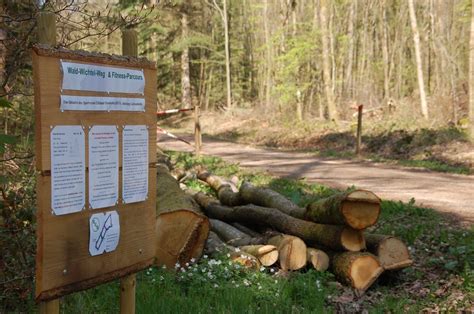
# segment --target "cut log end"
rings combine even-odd
[[[383,269],[380,264],[375,257],[367,255],[368,256],[361,256],[354,260],[351,266],[351,274],[352,286],[356,289],[362,292],[366,291],[373,283],[379,276],[383,271]]]
[[[364,229],[373,225],[377,222],[380,212],[380,200],[373,192],[361,190],[357,190],[347,195],[346,199],[342,202],[342,213],[348,225],[353,228],[359,230]]]
[[[166,265],[170,270],[177,262],[183,264],[194,258],[200,258],[210,229],[208,218],[204,216],[189,210],[177,210],[173,212],[169,212],[158,215],[156,226],[156,262],[158,266]]]
[[[379,244],[377,252],[380,262],[383,267],[388,270],[393,270],[405,268],[411,266],[413,262],[410,257],[408,250],[405,244],[400,240],[394,237],[385,237]]]
[[[307,259],[307,251],[306,244],[302,240],[297,237],[286,235],[280,235],[270,239],[267,244],[278,246],[278,252],[279,256],[280,266],[283,270],[297,270],[302,268],[306,265]]]
[[[342,231],[341,238],[341,243],[343,247],[350,251],[356,252],[365,249],[365,240],[362,232],[358,230],[355,230],[350,228],[346,228]]]
[[[364,293],[375,281],[379,277],[383,270],[376,256],[365,252],[346,252],[340,253],[332,254],[331,264],[334,274],[342,281],[350,285],[360,294]]]
[[[249,246],[244,246],[240,247],[241,250],[258,258],[261,264],[266,267],[270,266],[274,264],[278,261],[279,256],[277,247],[273,245],[247,245]]]
[[[320,250],[312,248],[308,248],[307,251],[307,262],[311,264],[315,270],[320,271],[325,271],[328,269],[329,265],[329,259],[328,255],[324,252]]]

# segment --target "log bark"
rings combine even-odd
[[[365,248],[365,241],[362,232],[356,230],[346,226],[331,225],[319,224],[292,217],[274,209],[252,205],[230,207],[219,205],[206,196],[199,193],[195,195],[196,201],[203,207],[206,214],[212,218],[228,222],[234,222],[264,224],[273,228],[283,233],[293,235],[302,239],[310,245],[317,245],[327,247],[333,250],[338,251],[346,250],[353,251],[359,251]]]
[[[329,267],[329,256],[323,251],[318,249],[312,248],[307,248],[307,263],[311,265],[315,270],[320,271],[326,271]]]
[[[411,266],[414,262],[410,259],[410,255],[407,246],[399,239],[395,237],[377,234],[366,234],[367,247],[368,251],[372,253],[378,257],[382,267],[387,270],[396,270],[405,268]]]
[[[269,239],[268,244],[278,247],[278,251],[280,266],[283,271],[289,270],[297,270],[302,268],[306,265],[307,257],[307,251],[306,244],[299,238],[294,236],[288,235],[279,235]]]
[[[308,205],[305,217],[306,219],[320,223],[330,224],[345,225],[357,230],[361,230],[373,225],[377,222],[380,212],[380,200],[373,192],[362,190],[354,190],[356,191],[338,193],[330,197],[319,200]]]
[[[211,174],[208,172],[202,172],[198,174],[198,179],[199,179],[205,182],[215,191],[218,198],[221,203],[228,206],[234,206],[241,205],[241,201],[236,189],[233,184],[224,180],[218,176]]]
[[[250,245],[248,246],[244,246],[240,247],[241,250],[258,258],[258,259],[262,265],[268,267],[274,265],[278,261],[279,253],[277,247],[273,245]]]
[[[250,204],[259,205],[264,207],[273,208],[277,209],[288,215],[298,218],[303,219],[305,215],[305,209],[298,206],[279,193],[270,189],[266,188],[255,187],[251,183],[247,182],[243,182],[239,190],[239,194],[243,204]]]
[[[253,230],[246,226],[239,223],[232,223],[233,226],[243,232],[251,236],[252,237],[257,238],[262,236],[260,233],[254,230]]]
[[[242,252],[234,247],[226,244],[219,237],[214,231],[210,231],[209,236],[206,242],[206,247],[205,252],[208,254],[228,253],[232,262],[239,264],[246,268],[251,269],[258,270],[261,265],[259,260],[254,256],[246,252]]]
[[[184,264],[193,258],[199,258],[202,254],[210,228],[208,218],[201,211],[194,199],[179,188],[179,184],[171,175],[168,168],[165,163],[159,163],[157,167],[157,199],[156,210],[157,214],[156,231],[156,261],[157,265],[165,265],[171,270],[176,263]],[[159,153],[159,160],[166,160],[163,154]]]
[[[364,252],[346,252],[342,253],[331,254],[331,267],[333,272],[339,280],[347,284],[356,289],[358,293],[364,293],[375,281],[383,271],[383,268],[377,258],[372,254]]]
[[[236,228],[231,225],[216,219],[210,219],[211,230],[218,234],[220,238],[224,240],[228,244],[234,246],[253,245],[258,244],[262,244],[266,241],[263,237],[257,238],[253,238]]]

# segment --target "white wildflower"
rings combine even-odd
[[[275,271],[274,267],[273,269],[272,267],[270,270],[271,273],[274,273]]]
[[[263,272],[265,269],[265,267],[263,266],[260,267],[260,272]]]
[[[182,266],[178,263],[175,264],[175,269],[177,269],[181,267]]]
[[[230,254],[228,252],[227,257],[230,258]]]
[[[190,264],[188,263],[184,264],[187,266],[185,267],[189,267]]]
[[[208,258],[208,255],[204,255],[203,258],[206,259]]]
[[[218,288],[220,286],[218,284],[214,284],[214,288]]]
[[[196,261],[196,259],[195,258],[191,258],[190,262],[193,263],[197,262]]]
[[[235,252],[240,252],[240,248],[235,248]]]

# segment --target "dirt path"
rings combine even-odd
[[[306,178],[307,182],[319,183],[338,188],[345,188],[352,185],[362,188],[371,190],[384,199],[408,201],[412,198],[415,198],[417,205],[431,207],[439,211],[453,215],[460,222],[467,225],[474,225],[474,176],[447,174],[409,168],[405,168],[365,162],[359,162],[351,160],[334,160],[317,158],[308,153],[290,152],[258,148],[206,138],[203,139],[203,154],[217,156],[229,161],[237,163],[246,168],[255,168],[265,170],[272,174],[283,177],[296,178]],[[165,149],[183,151],[193,151],[192,147],[183,143],[159,135],[159,145]],[[186,137],[190,142],[193,137]]]

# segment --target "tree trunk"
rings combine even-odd
[[[471,24],[469,50],[469,118],[471,143],[472,141],[474,144],[474,0],[473,0],[471,6],[472,6],[471,13]]]
[[[360,293],[365,292],[375,281],[379,277],[383,270],[377,258],[370,253],[356,252],[346,252],[342,253],[331,254],[331,269],[338,279],[354,288]]]
[[[352,73],[354,53],[354,44],[355,40],[354,31],[354,26],[356,21],[357,15],[357,1],[351,1],[350,8],[349,20],[348,25],[348,41],[349,39],[348,48],[347,58],[346,77],[346,81],[345,85],[346,95],[350,97],[353,95],[352,91],[353,87],[352,80]]]
[[[183,12],[181,19],[182,35],[182,39],[181,39],[184,43],[184,47],[181,56],[181,77],[182,99],[182,108],[189,108],[192,106],[191,93],[190,77],[189,56],[189,48],[187,42],[189,36],[188,23],[188,17],[187,13]]]
[[[326,271],[329,267],[329,256],[323,251],[318,249],[312,248],[307,248],[307,263],[311,265],[315,270],[320,271]]]
[[[348,227],[342,226],[318,224],[289,216],[278,210],[270,208],[255,206],[256,205],[238,206],[233,208],[219,205],[211,200],[202,193],[197,193],[194,197],[197,202],[202,206],[209,217],[229,222],[237,222],[259,224],[263,224],[271,227],[281,232],[299,237],[311,245],[325,246],[334,250],[340,250],[359,251],[365,248],[365,240],[361,232]]]
[[[410,259],[410,255],[407,247],[402,241],[397,238],[390,236],[375,234],[366,234],[365,237],[366,238],[367,250],[372,253],[378,257],[382,267],[387,270],[393,270],[405,268],[411,266],[414,262]]]
[[[248,235],[236,228],[231,225],[219,220],[214,219],[210,219],[211,230],[217,234],[218,234],[220,238],[230,245],[235,246],[256,245],[265,243],[264,237],[256,238],[252,238]]]
[[[273,208],[277,209],[288,215],[298,218],[303,219],[305,215],[305,209],[298,206],[279,193],[267,188],[254,187],[251,183],[247,182],[243,182],[239,190],[239,194],[242,204],[252,204],[259,205],[264,207]]]
[[[329,224],[346,225],[357,230],[362,230],[373,225],[377,222],[380,212],[380,199],[374,193],[363,190],[355,190],[355,191],[339,193],[327,198],[322,199],[312,203],[307,206],[307,210],[305,214],[305,218],[315,222]]]
[[[418,82],[419,87],[421,110],[424,118],[427,119],[429,118],[427,101],[425,91],[423,73],[422,59],[421,57],[420,38],[418,30],[416,17],[414,5],[414,0],[408,0],[409,11],[410,15],[411,26],[413,34],[416,62]]]
[[[178,183],[171,175],[166,165],[159,163],[157,170],[157,199],[156,210],[157,214],[156,233],[156,261],[158,265],[165,265],[170,269],[178,262],[181,264],[188,262],[191,258],[198,258],[201,256],[209,230],[209,222],[207,217],[203,215],[193,198],[180,189]]]
[[[282,270],[297,270],[302,268],[306,265],[307,255],[306,257],[307,252],[306,245],[302,240],[297,237],[288,235],[279,235],[269,239],[268,244],[278,247],[279,260],[280,266]]]
[[[230,183],[217,176],[213,175],[206,171],[198,173],[198,179],[199,179],[205,182],[215,191],[217,196],[221,203],[228,206],[232,206],[241,205],[242,203],[240,198],[239,193],[236,193],[237,189]]]
[[[333,121],[338,124],[338,115],[335,103],[334,93],[331,87],[332,85],[330,66],[330,54],[328,33],[327,12],[327,0],[320,0],[320,25],[322,45],[322,55],[323,67],[324,85],[325,91],[327,104],[327,108],[329,120]]]
[[[265,113],[270,109],[271,102],[272,80],[272,46],[271,42],[269,25],[270,17],[268,13],[268,0],[263,0],[263,17],[264,29],[265,53],[265,84],[264,88],[265,92]]]
[[[231,85],[231,80],[230,57],[230,49],[229,28],[228,17],[227,4],[227,0],[223,0],[223,19],[224,29],[225,41],[226,73],[226,83],[227,107],[229,110],[232,106]]]

